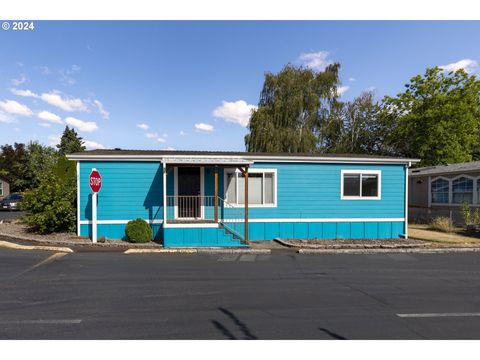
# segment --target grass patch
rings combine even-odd
[[[480,244],[480,234],[473,230],[466,230],[462,228],[457,227],[453,227],[451,232],[449,233],[442,232],[432,229],[430,225],[414,224],[409,225],[409,238],[415,239],[437,243],[452,244]]]

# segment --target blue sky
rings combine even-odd
[[[480,59],[480,47],[475,45],[480,37],[480,22],[415,22],[411,21],[395,22],[340,21],[288,22],[269,21],[261,22],[214,22],[146,21],[140,22],[38,21],[33,31],[0,31],[0,144],[36,140],[46,144],[55,144],[67,123],[73,125],[91,148],[160,149],[243,150],[249,111],[257,105],[265,71],[278,71],[289,62],[321,69],[330,62],[337,61],[341,63],[342,99],[350,100],[366,89],[375,89],[378,98],[399,93],[410,77],[423,72],[427,66],[443,65],[450,69],[464,67],[471,73],[478,72],[477,63]]]

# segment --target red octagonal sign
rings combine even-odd
[[[102,179],[100,174],[95,168],[91,171],[89,179],[90,183],[90,187],[94,193],[96,193],[100,191],[102,184]]]

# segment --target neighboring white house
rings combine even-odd
[[[10,194],[10,187],[9,183],[6,178],[0,177],[0,199]]]

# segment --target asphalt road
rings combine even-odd
[[[169,254],[125,255],[121,253],[76,253],[62,256],[44,252],[29,252],[0,249],[0,339],[480,339],[480,253],[455,254],[303,255],[288,253],[265,255],[191,255]]]
[[[8,211],[0,210],[0,222],[1,220],[10,219],[15,219],[23,215],[25,213],[21,211]]]

